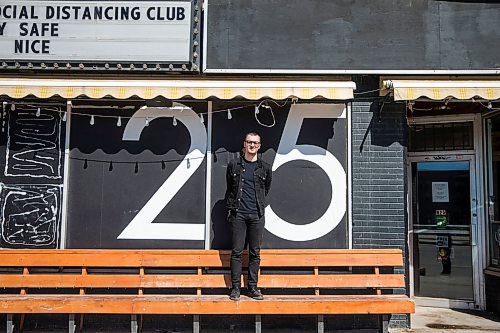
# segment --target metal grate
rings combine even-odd
[[[473,133],[473,122],[456,122],[454,123],[444,123],[422,124],[414,125],[410,126],[409,135],[409,151],[413,152],[436,151],[463,150],[474,150]]]

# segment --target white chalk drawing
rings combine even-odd
[[[329,206],[322,216],[315,221],[304,225],[298,225],[285,221],[275,213],[270,205],[266,207],[266,229],[273,234],[283,239],[294,241],[307,241],[317,239],[331,232],[341,221],[346,212],[347,204],[346,191],[347,178],[343,166],[333,154],[321,147],[310,145],[298,145],[297,142],[303,120],[307,118],[346,118],[346,107],[342,104],[292,104],[283,132],[272,168],[274,172],[282,165],[294,160],[303,160],[311,162],[322,168],[329,178],[332,191],[332,195]]]
[[[1,188],[0,202],[1,206],[0,226],[2,242],[10,247],[45,247],[58,244],[60,203],[62,189],[62,185],[10,185],[0,184]]]
[[[35,115],[35,110],[25,110],[19,109],[18,111],[10,112],[8,125],[6,155],[6,160],[4,176],[28,177],[55,179],[62,179],[61,171],[62,163],[61,138],[61,121],[59,115],[50,113],[45,110],[41,109],[39,117]]]

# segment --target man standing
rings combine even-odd
[[[243,152],[241,156],[230,161],[227,168],[226,177],[226,205],[228,209],[228,221],[231,227],[232,236],[231,272],[232,289],[230,295],[230,300],[240,300],[242,265],[242,255],[246,239],[248,239],[249,251],[248,296],[254,299],[262,300],[264,295],[257,289],[258,275],[260,264],[260,250],[264,224],[265,199],[271,186],[272,172],[270,165],[258,158],[257,154],[261,145],[261,139],[258,133],[247,133],[243,145]]]

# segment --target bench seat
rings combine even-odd
[[[141,328],[141,315],[193,315],[193,332],[200,332],[200,315],[255,315],[255,332],[261,332],[261,315],[316,315],[318,332],[324,332],[324,315],[348,314],[355,315],[378,315],[380,322],[379,329],[387,333],[389,314],[409,314],[415,311],[413,300],[403,294],[405,286],[405,276],[397,271],[403,264],[402,251],[394,249],[304,250],[262,250],[259,277],[259,286],[264,294],[264,300],[256,301],[242,294],[240,301],[231,301],[228,296],[230,285],[230,251],[204,250],[34,250],[0,250],[0,313],[7,313],[7,332],[22,331],[26,315],[35,314],[69,314],[69,333],[75,332],[77,324],[75,316],[79,315],[79,327],[83,329],[85,314],[127,314],[131,316],[131,332],[138,332]],[[242,285],[246,285],[246,277],[242,277]]]
[[[227,295],[156,295],[152,296],[144,295],[28,295],[24,296],[0,295],[0,312],[5,313],[80,313],[135,314],[315,314],[371,314],[410,313],[414,311],[414,303],[405,295],[386,295],[382,296],[372,295],[349,296],[341,295],[265,295],[265,300],[259,301],[243,296],[239,302],[228,301]]]

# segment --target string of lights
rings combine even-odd
[[[482,101],[478,100],[472,99],[473,102],[477,102],[478,103],[487,109],[491,111],[496,111],[500,110],[500,108],[494,108],[491,101],[487,101],[489,102],[485,105]]]
[[[253,108],[254,112],[255,118],[260,125],[266,127],[272,127],[276,124],[275,120],[274,111],[269,104],[272,103],[279,107],[284,107],[291,100],[294,104],[296,99],[285,99],[281,105],[272,99],[266,99],[257,103],[253,103],[241,106],[234,107],[215,110],[204,112],[197,112],[202,123],[204,123],[204,115],[226,112],[229,120],[233,119],[231,111],[243,109]],[[96,118],[112,118],[117,119],[117,126],[120,127],[122,123],[122,118],[129,119],[133,118],[140,119],[145,119],[146,125],[147,127],[149,124],[149,117],[139,116],[113,115],[93,114],[75,111],[72,110],[77,109],[84,109],[90,107],[82,104],[77,106],[71,106],[71,115],[90,117],[90,124],[94,126]],[[17,108],[22,107],[24,111],[33,111],[37,117],[40,116],[41,110],[41,106],[29,103],[17,102],[10,102],[10,111],[15,112]],[[261,108],[269,110],[272,118],[272,124],[268,125],[261,122],[258,117]],[[63,121],[66,121],[67,117],[67,111],[59,107],[44,106],[44,110],[61,113]],[[184,106],[178,107],[179,106],[168,107],[160,106],[159,108],[167,108],[181,112],[188,107]],[[5,101],[2,104],[2,112],[4,113],[9,103]],[[177,126],[177,120],[174,114],[173,119],[173,125]],[[108,108],[107,106],[102,106],[103,109]],[[112,108],[122,109],[118,107],[114,107]]]
[[[492,101],[488,100],[487,104],[486,104],[481,100],[473,98],[469,101],[471,102],[480,104],[483,107],[489,111],[499,111],[500,109],[500,108],[497,108],[493,107]],[[419,111],[431,111],[436,109],[434,108],[419,108],[415,107],[415,101],[406,101],[406,107],[410,112]],[[445,103],[440,108],[444,110],[448,107],[449,103],[453,102],[452,98],[448,98],[443,101],[441,101]],[[461,100],[458,101],[462,102]]]
[[[84,170],[88,168],[89,162],[98,163],[109,163],[108,171],[113,171],[115,164],[135,164],[134,172],[138,173],[139,169],[139,165],[146,164],[160,164],[162,170],[166,170],[166,164],[174,162],[178,163],[186,161],[188,169],[192,160],[206,157],[197,157],[165,159],[141,161],[137,160],[129,161],[105,159],[102,160],[84,157],[69,156],[70,160],[82,161]],[[37,105],[29,103],[12,103],[10,106],[10,112],[31,112],[37,118],[42,116],[42,107],[45,113],[47,111],[58,113],[63,121],[66,121],[67,112],[60,107]],[[133,116],[98,115],[72,111],[75,106],[71,106],[71,116],[76,115],[90,117],[90,125],[95,125],[95,118],[117,118],[117,126],[121,126],[121,118],[129,119]],[[254,107],[258,109],[264,101],[257,104],[253,104],[217,110],[213,110],[212,113],[228,112],[228,119],[232,119],[231,111],[247,108]],[[5,113],[9,104],[5,100],[2,104],[2,112],[1,116],[2,122],[2,133],[5,129]],[[203,122],[202,117],[210,112],[199,112],[200,116],[200,121]],[[135,118],[145,119],[147,127],[149,121],[149,117],[137,117]],[[283,104],[274,103],[279,106],[283,107],[289,102],[286,99]],[[173,109],[178,109],[180,113],[186,107],[175,107],[174,105]],[[213,152],[214,160],[217,159],[216,153],[228,152],[224,151]],[[173,118],[173,126],[178,125],[175,115]],[[44,155],[50,155],[57,156],[45,150]],[[75,108],[88,108],[88,106],[80,105]],[[124,107],[129,109],[131,107]],[[103,106],[105,109],[107,106]],[[271,113],[273,112],[271,107]]]
[[[253,108],[256,121],[262,126],[267,127],[273,127],[276,123],[273,107],[269,104],[273,104],[279,107],[283,107],[290,103],[297,103],[297,98],[289,98],[284,100],[281,104],[272,99],[265,99],[256,103],[204,112],[196,112],[200,117],[200,122],[204,122],[204,115],[226,112],[229,120],[233,119],[232,111],[244,109]],[[59,113],[63,121],[66,121],[68,112],[61,106],[54,106],[21,102],[12,102],[3,101],[1,118],[2,122],[2,132],[4,132],[6,118],[5,114],[9,105],[11,112],[33,112],[36,117],[42,116],[42,110]],[[166,170],[166,164],[174,162],[178,163],[186,160],[189,168],[190,159],[197,159],[206,157],[179,158],[142,161],[135,160],[133,161],[113,160],[107,159],[103,160],[90,158],[69,156],[70,160],[82,161],[84,169],[88,168],[88,163],[109,163],[108,171],[113,171],[115,164],[134,164],[134,172],[138,173],[140,164],[160,164],[162,170]],[[122,126],[122,118],[129,119],[134,116],[120,115],[115,115],[93,114],[75,111],[79,109],[101,108],[101,106],[91,105],[73,105],[69,101],[67,106],[71,107],[71,115],[90,117],[89,125],[94,125],[97,118],[116,118],[118,127]],[[258,117],[262,110],[269,110],[272,120],[271,124],[263,124]],[[429,111],[433,108],[427,109],[414,107],[416,101],[406,101],[406,107],[410,112],[417,111]],[[490,100],[486,105],[483,101],[472,98],[471,102],[478,103],[488,110],[493,111],[500,110],[500,108],[494,108]],[[134,106],[109,106],[103,105],[102,108],[110,108],[122,110],[130,109],[134,109]],[[169,107],[161,106],[158,108],[168,108],[182,112],[188,106],[175,106]],[[136,117],[134,118],[145,119],[147,127],[149,124],[149,117]],[[174,114],[173,119],[173,126],[177,126],[177,119]],[[357,93],[355,94],[360,94],[374,92],[380,89]],[[216,153],[223,153],[228,151],[213,152],[214,159],[217,159]],[[191,101],[181,100],[178,102],[202,102],[198,100]],[[443,102],[447,105],[451,101],[450,97]]]

